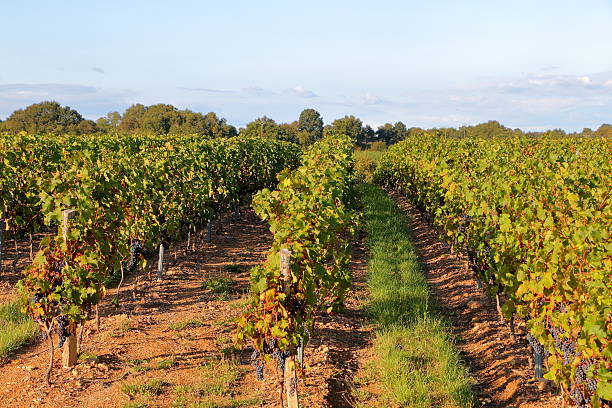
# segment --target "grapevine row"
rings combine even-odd
[[[536,352],[543,346],[547,357],[548,373],[544,376],[560,384],[567,399],[579,407],[606,405],[612,398],[612,246],[610,234],[612,222],[611,188],[612,184],[612,142],[608,139],[448,139],[423,136],[408,139],[394,146],[381,160],[375,176],[378,182],[401,189],[421,209],[434,217],[434,223],[446,240],[459,250],[465,250],[480,279],[490,284],[489,289],[505,301],[502,308],[506,317],[517,315],[526,320],[529,340]]]
[[[240,346],[250,341],[255,350],[253,357],[259,379],[263,377],[264,363],[275,358],[281,373],[285,367],[285,359],[296,356],[298,349],[303,348],[313,330],[316,314],[320,312],[330,312],[341,306],[345,292],[350,287],[350,240],[355,215],[349,205],[353,192],[353,163],[352,154],[353,144],[349,138],[344,136],[332,136],[319,141],[303,155],[301,166],[295,170],[281,173],[277,189],[273,191],[265,189],[256,195],[253,201],[253,207],[260,217],[269,223],[274,239],[266,262],[251,271],[252,301],[246,312],[238,320],[237,341]],[[282,249],[291,251],[290,281],[283,280],[279,262]]]
[[[237,138],[225,140],[203,140],[196,137],[100,136],[73,136],[43,137],[20,135],[13,139],[3,135],[3,145],[13,147],[2,152],[2,160],[10,165],[2,168],[2,180],[16,180],[2,186],[2,215],[13,235],[21,228],[38,228],[41,221],[50,227],[59,225],[66,209],[74,210],[75,214],[65,235],[48,236],[41,242],[39,251],[19,285],[27,300],[26,309],[48,334],[52,350],[52,332],[59,329],[61,341],[67,334],[75,334],[76,327],[86,319],[91,309],[104,294],[104,281],[111,271],[121,269],[129,259],[132,268],[135,256],[141,260],[139,246],[152,247],[169,243],[192,224],[203,224],[214,215],[227,210],[242,199],[275,182],[277,173],[288,167],[295,167],[299,159],[299,148],[293,144],[256,138]],[[44,166],[39,168],[35,163],[43,162]]]

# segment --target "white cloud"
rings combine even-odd
[[[303,87],[298,85],[288,90],[287,91],[292,94],[303,98],[314,98],[319,96],[312,91],[308,90]]]
[[[255,96],[265,96],[276,95],[276,93],[258,86],[254,86],[250,87],[242,88],[242,92]]]
[[[50,83],[46,84],[0,84],[0,116],[7,117],[15,110],[20,109],[32,104],[44,101],[56,101],[63,105],[69,106],[76,109],[86,117],[94,119],[110,111],[125,109],[135,94],[130,91],[106,91],[92,86],[73,84],[57,84]]]
[[[210,88],[188,87],[179,87],[179,89],[188,91],[199,92],[207,93],[222,94],[229,94],[236,93],[236,91],[231,90],[227,90]]]
[[[382,103],[383,101],[382,99],[372,94],[368,93],[367,93],[360,98],[362,104],[367,105],[373,105]]]

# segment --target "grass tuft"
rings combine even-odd
[[[223,276],[213,277],[209,278],[202,283],[201,288],[206,290],[210,290],[214,293],[220,295],[224,295],[229,294],[232,289],[234,282],[231,278]]]
[[[16,351],[22,347],[34,341],[40,333],[40,329],[33,319],[21,312],[21,304],[19,300],[14,300],[7,303],[0,305],[0,360],[4,359],[10,354]]]
[[[186,329],[200,327],[205,326],[203,325],[205,324],[198,320],[192,319],[193,320],[189,320],[178,322],[173,323],[169,326],[170,330],[179,331],[185,330]]]
[[[141,384],[124,384],[121,389],[123,393],[127,394],[131,399],[139,395],[148,396],[152,396],[159,395],[163,393],[164,389],[168,384],[158,379],[153,379],[148,382]]]

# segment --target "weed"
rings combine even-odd
[[[185,321],[177,322],[174,323],[169,326],[170,330],[179,331],[181,331],[190,328],[194,328],[204,326],[204,325],[205,324],[198,320],[193,319],[195,320],[189,320]]]
[[[225,295],[229,294],[235,282],[229,277],[220,276],[218,277],[213,277],[206,280],[202,283],[201,288],[207,290],[209,290],[218,295]]]
[[[14,300],[7,303],[0,305],[0,360],[11,353],[32,342],[40,334],[40,330],[37,324],[28,316],[21,312],[21,305],[19,300]]]
[[[159,395],[163,393],[163,390],[168,384],[158,379],[153,379],[148,382],[143,384],[124,384],[120,390],[132,398],[138,395],[150,396],[155,395]]]

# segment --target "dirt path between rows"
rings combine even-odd
[[[61,369],[61,353],[57,349],[51,387],[44,386],[42,379],[48,356],[47,341],[41,341],[12,356],[0,369],[0,407],[22,408],[35,406],[46,407],[187,407],[192,406],[223,407],[236,406],[269,407],[277,406],[277,380],[272,363],[265,368],[265,381],[257,381],[250,359],[251,350],[236,350],[233,346],[234,319],[243,311],[248,299],[249,269],[264,260],[272,238],[265,224],[249,209],[243,208],[243,216],[237,221],[225,220],[222,231],[213,231],[213,243],[206,243],[199,236],[193,251],[183,242],[169,252],[164,279],[159,283],[144,273],[126,278],[121,292],[119,309],[110,304],[117,290],[109,290],[101,306],[101,329],[96,333],[93,321],[87,322],[84,340],[84,357],[73,370]],[[300,381],[300,399],[303,407],[353,407],[351,392],[352,376],[357,370],[361,355],[371,347],[371,328],[365,326],[362,308],[367,292],[365,283],[367,268],[364,251],[360,241],[355,247],[352,268],[354,276],[353,287],[347,297],[345,311],[336,315],[319,317],[311,343],[305,348],[306,378]],[[231,281],[231,289],[216,291],[202,285],[206,282],[220,282],[220,278]]]
[[[457,339],[457,346],[468,364],[470,371],[477,383],[475,390],[483,407],[497,408],[508,407],[535,408],[556,408],[562,405],[560,396],[548,386],[542,390],[544,384],[533,379],[533,372],[528,360],[530,351],[524,342],[523,327],[517,327],[517,340],[514,339],[508,325],[502,323],[497,313],[494,302],[482,289],[477,289],[473,273],[466,271],[466,257],[452,255],[449,247],[438,239],[438,234],[422,214],[397,192],[388,193],[406,214],[409,228],[426,273],[426,277],[435,296],[452,324],[453,331]]]

